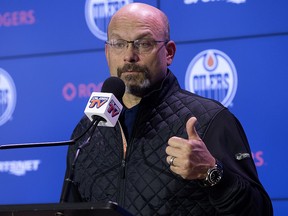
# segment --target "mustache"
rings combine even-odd
[[[120,77],[122,73],[129,71],[142,72],[146,74],[148,73],[149,69],[145,66],[143,66],[135,64],[126,64],[121,68],[117,68],[117,73],[118,77]]]

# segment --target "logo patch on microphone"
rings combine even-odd
[[[185,83],[185,89],[201,96],[217,100],[227,107],[231,104],[234,97],[236,93],[238,80],[236,70],[234,65],[230,58],[224,53],[221,51],[212,49],[203,51],[193,58],[188,67],[186,72]]]
[[[90,103],[89,108],[93,108],[96,107],[98,109],[106,103],[109,99],[109,97],[93,96],[90,101]]]
[[[107,28],[111,18],[113,14],[119,10],[123,6],[133,2],[133,0],[86,0],[85,10],[85,14],[86,22],[90,31],[98,38],[101,40],[107,40]]]
[[[98,126],[113,127],[116,125],[119,116],[123,107],[122,105],[112,93],[100,92],[93,92],[91,95],[84,112],[86,115],[90,120],[91,121],[95,120],[95,116],[101,117],[105,119],[105,121],[100,121],[98,125]]]
[[[4,124],[9,120],[10,120],[14,111],[16,104],[16,89],[12,78],[11,77],[4,69],[0,68],[0,126]]]
[[[121,110],[113,100],[111,100],[111,103],[110,101],[109,106],[107,110],[108,113],[111,114],[112,117],[114,117],[120,114]]]

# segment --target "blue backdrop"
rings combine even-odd
[[[287,90],[288,71],[286,67],[288,43],[288,2],[284,0],[273,1],[269,0],[179,0],[175,1],[155,0],[138,1],[145,2],[160,8],[168,15],[171,26],[171,39],[177,43],[176,57],[170,68],[176,74],[182,87],[194,92],[197,86],[212,98],[221,100],[214,95],[218,92],[229,98],[229,102],[225,104],[241,121],[249,139],[260,179],[271,197],[276,215],[288,215],[288,188],[286,184],[288,177],[286,170],[288,146],[286,140],[288,118],[285,114],[287,110]],[[92,91],[100,91],[102,83],[109,75],[104,52],[104,41],[107,25],[112,14],[125,4],[134,1],[128,0],[76,0],[72,1],[66,0],[59,1],[53,0],[0,0],[0,144],[23,143],[68,140],[75,126],[83,114],[88,99]],[[0,150],[0,204],[14,204],[58,202],[61,190],[65,168],[67,146],[57,147],[32,148],[9,150]]]

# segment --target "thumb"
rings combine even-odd
[[[198,134],[196,130],[195,125],[197,122],[197,121],[196,117],[192,117],[187,121],[186,125],[186,129],[188,136],[189,141],[191,139],[201,140],[201,139]]]

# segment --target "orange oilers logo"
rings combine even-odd
[[[0,68],[0,126],[4,124],[9,120],[10,120],[14,111],[16,104],[16,89],[12,78],[11,77],[4,69]]]
[[[86,0],[85,9],[85,14],[86,22],[90,31],[98,38],[101,40],[107,40],[107,28],[111,18],[113,14],[125,5],[130,3],[134,1],[131,0]]]
[[[90,103],[89,108],[93,108],[96,107],[98,109],[108,101],[109,97],[93,96],[90,101]]]
[[[221,51],[213,49],[203,51],[194,57],[187,68],[185,80],[185,89],[201,96],[217,100],[227,107],[232,105],[232,101],[236,93],[238,81],[237,74],[235,67],[232,61],[226,54]]]

